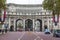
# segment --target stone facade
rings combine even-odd
[[[9,25],[9,29],[12,24],[14,26],[14,30],[16,30],[17,29],[18,21],[20,20],[21,22],[20,22],[23,27],[24,30],[26,30],[26,24],[28,26],[30,25],[31,26],[30,28],[28,27],[29,29],[32,29],[32,31],[44,31],[45,28],[44,26],[47,25],[47,27],[48,29],[52,29],[53,28],[53,23],[52,23],[52,12],[51,11],[44,10],[41,4],[36,4],[36,5],[30,4],[30,5],[12,4],[12,3],[7,4],[7,6],[8,8],[6,12],[7,16],[6,16],[6,21],[5,21]],[[29,24],[29,20],[30,20],[30,24]],[[39,26],[38,28],[37,26]],[[39,28],[39,30],[37,30]],[[32,24],[31,23],[32,23]],[[30,24],[31,24],[31,25]]]

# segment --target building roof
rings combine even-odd
[[[20,4],[8,3],[7,6],[14,5],[15,6],[26,7],[42,7],[42,4]]]

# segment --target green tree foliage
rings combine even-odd
[[[0,22],[1,22],[2,10],[5,10],[6,8],[6,0],[0,0]]]
[[[1,15],[2,11],[1,10],[4,9],[6,9],[6,0],[0,0],[0,18],[1,18],[1,16],[2,14]]]
[[[6,0],[0,0],[0,9],[5,9],[6,7]]]
[[[53,10],[53,0],[44,0],[43,3],[43,8],[47,10]]]
[[[53,11],[56,15],[57,14],[60,12],[60,0],[44,0],[43,3],[43,7],[44,9]]]

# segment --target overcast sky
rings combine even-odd
[[[42,1],[44,0],[7,0],[7,3],[11,3],[20,4],[42,4]]]

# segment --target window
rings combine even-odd
[[[16,15],[15,11],[13,14],[14,15]]]
[[[22,13],[19,14],[22,15]]]
[[[45,12],[43,12],[42,15],[45,15]]]

